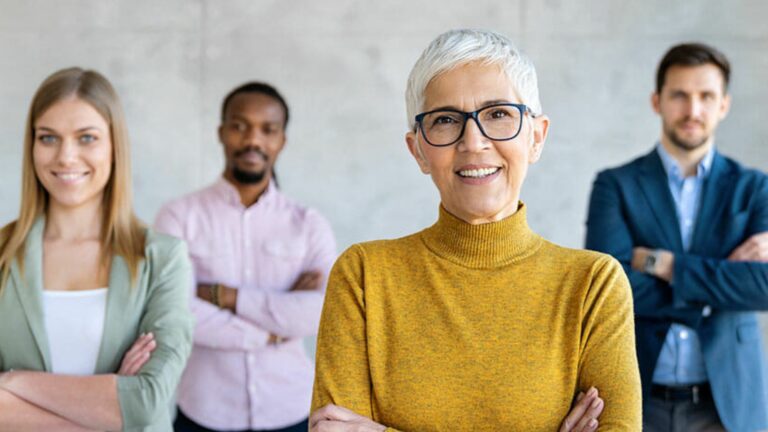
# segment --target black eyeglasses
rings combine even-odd
[[[467,121],[471,118],[475,121],[482,134],[487,138],[496,141],[506,141],[514,139],[520,132],[524,115],[528,113],[532,118],[536,117],[533,111],[525,104],[501,103],[484,107],[478,110],[471,112],[449,109],[441,109],[418,114],[415,118],[417,128],[421,130],[422,135],[427,143],[433,146],[442,147],[451,145],[460,140],[464,133]]]

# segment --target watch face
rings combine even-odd
[[[647,273],[654,273],[655,266],[657,259],[656,255],[653,252],[646,257],[644,265],[644,271]]]

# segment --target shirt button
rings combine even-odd
[[[702,316],[704,317],[708,317],[711,315],[712,311],[712,310],[711,306],[707,305],[703,307],[702,312]]]
[[[685,340],[687,339],[689,335],[688,336],[688,331],[684,330],[681,330],[679,334],[680,339]]]

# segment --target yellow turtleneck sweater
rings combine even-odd
[[[557,431],[578,391],[596,386],[606,405],[600,420],[600,430],[641,430],[641,389],[635,350],[631,290],[622,269],[615,259],[596,252],[566,249],[548,242],[528,229],[525,208],[521,203],[518,212],[500,222],[470,226],[442,209],[436,225],[405,238],[352,245],[337,261],[331,273],[319,330],[312,411],[329,403],[343,406],[392,428],[405,431]]]

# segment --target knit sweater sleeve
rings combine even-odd
[[[372,404],[372,384],[369,367],[367,345],[364,264],[364,250],[359,245],[353,245],[339,257],[330,274],[318,335],[316,357],[316,369],[311,411],[314,411],[328,404],[333,404],[344,407],[368,418],[374,419],[374,410]],[[396,431],[390,427],[387,431]]]
[[[599,419],[601,431],[633,431],[641,429],[641,387],[635,345],[632,297],[630,287],[625,274],[617,261],[607,256],[602,256],[593,268],[591,284],[585,296],[582,319],[581,352],[579,368],[579,388],[586,389],[595,385],[605,403],[605,409]]]

